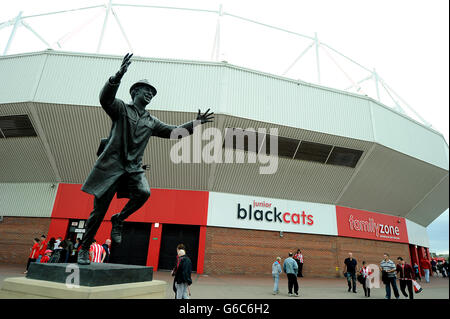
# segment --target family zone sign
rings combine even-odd
[[[397,242],[408,243],[408,236],[405,218],[388,215],[369,212],[345,207],[336,206],[336,214],[338,229],[338,235],[341,236],[379,240]]]

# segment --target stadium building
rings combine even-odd
[[[215,122],[202,126],[203,133],[213,127],[221,132],[219,142],[204,134],[185,138],[184,151],[191,150],[188,161],[175,163],[170,156],[179,140],[151,138],[142,161],[148,166],[146,176],[151,186],[151,197],[143,207],[125,222],[124,243],[114,251],[114,262],[147,265],[162,271],[173,268],[176,245],[183,242],[198,274],[269,274],[274,259],[300,247],[304,256],[304,276],[341,277],[343,262],[350,251],[358,261],[378,264],[386,251],[394,258],[401,256],[413,264],[423,257],[430,258],[427,226],[449,207],[448,146],[440,133],[371,98],[239,67],[223,62],[202,62],[135,57],[122,82],[116,97],[130,102],[128,90],[135,81],[146,77],[159,92],[148,106],[150,113],[166,123],[178,125],[194,119],[199,109],[215,111]],[[93,197],[79,190],[95,162],[100,139],[109,135],[111,120],[99,105],[99,93],[106,80],[117,71],[123,57],[47,50],[40,52],[0,56],[0,216],[0,262],[26,264],[33,238],[39,236],[82,238],[86,221],[93,207]],[[110,217],[125,205],[126,200],[114,198],[96,237],[102,244],[109,236],[111,228]],[[193,145],[200,140],[202,152],[215,141],[222,158],[233,155],[233,164],[222,161],[206,163]],[[277,129],[278,153],[276,159],[262,156],[270,147],[272,129]],[[262,170],[276,164],[274,174],[262,174]],[[224,143],[225,138],[234,134],[237,138],[232,145]],[[244,161],[238,164],[235,156],[244,153]],[[257,134],[251,130],[265,129],[267,134]],[[243,145],[237,142],[239,136],[245,137]],[[256,150],[250,147],[252,140],[257,142]]]

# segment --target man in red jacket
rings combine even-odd
[[[402,294],[406,297],[408,297],[408,294],[406,292],[406,286],[408,287],[409,297],[409,299],[414,299],[413,296],[414,296],[413,291],[413,285],[412,280],[416,279],[415,278],[414,271],[412,267],[404,261],[402,257],[398,257],[397,259],[398,263],[396,267],[396,269],[399,279],[400,287]]]
[[[429,278],[431,270],[431,265],[430,261],[424,258],[422,258],[420,262],[420,265],[423,270],[424,270],[425,278],[426,282],[428,283],[430,282]]]

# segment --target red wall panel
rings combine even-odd
[[[149,247],[147,257],[147,266],[152,266],[154,271],[157,271],[158,267],[159,257],[159,252],[160,248],[162,231],[163,225],[159,223],[159,227],[155,227],[155,224],[152,224],[151,232],[149,242]]]
[[[198,251],[197,268],[197,273],[201,275],[204,271],[204,264],[206,244],[206,231],[207,227],[205,226],[200,226],[199,243]]]
[[[404,243],[409,243],[405,218],[394,216],[370,212],[351,208],[336,206],[336,216],[337,220],[338,236],[350,237]]]
[[[202,191],[172,190],[164,189],[151,189],[151,196],[144,206],[129,217],[126,221],[152,223],[146,266],[152,266],[156,272],[158,267],[159,253],[163,224],[200,225],[198,269],[196,273],[203,273],[205,242],[205,235],[207,219],[208,201],[208,192]],[[88,219],[93,207],[94,196],[81,191],[81,184],[63,184],[59,185],[52,214],[49,233],[49,237],[65,237],[70,219]],[[110,236],[112,226],[110,220],[112,215],[121,211],[129,199],[119,199],[115,197],[112,201],[104,219],[95,237],[99,244],[103,244]],[[159,223],[159,227],[155,228],[155,223]]]
[[[208,192],[204,191],[172,190],[164,189],[151,189],[151,196],[144,206],[128,218],[127,221],[134,222],[167,223],[193,225],[206,225],[207,220],[208,198]],[[87,219],[93,208],[93,196],[82,192],[80,184],[60,184],[58,190],[52,215],[52,218],[60,218]],[[112,201],[104,220],[109,220],[112,215],[121,211],[129,199],[118,199],[115,197]]]
[[[52,218],[49,228],[48,234],[47,236],[49,239],[53,237],[56,239],[60,237],[65,240],[66,233],[68,228],[69,221],[68,219],[56,218],[54,219]]]

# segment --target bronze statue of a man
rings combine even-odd
[[[94,195],[94,208],[89,217],[86,224],[86,229],[78,256],[78,264],[84,265],[89,264],[89,248],[115,194],[120,198],[129,198],[128,202],[121,211],[111,217],[112,226],[111,238],[116,244],[120,244],[122,240],[123,221],[141,207],[146,202],[150,195],[150,189],[142,164],[142,157],[151,135],[169,139],[173,130],[184,128],[192,135],[194,128],[194,122],[202,124],[213,121],[213,113],[208,110],[202,115],[199,109],[196,121],[192,121],[179,126],[165,124],[145,110],[146,106],[156,94],[157,90],[146,80],[141,80],[133,84],[130,89],[133,104],[128,104],[115,97],[122,78],[131,63],[132,54],[127,54],[123,59],[119,72],[109,78],[100,93],[100,104],[112,121],[112,125],[108,139],[103,140],[98,153],[99,157],[81,189],[85,192]]]

